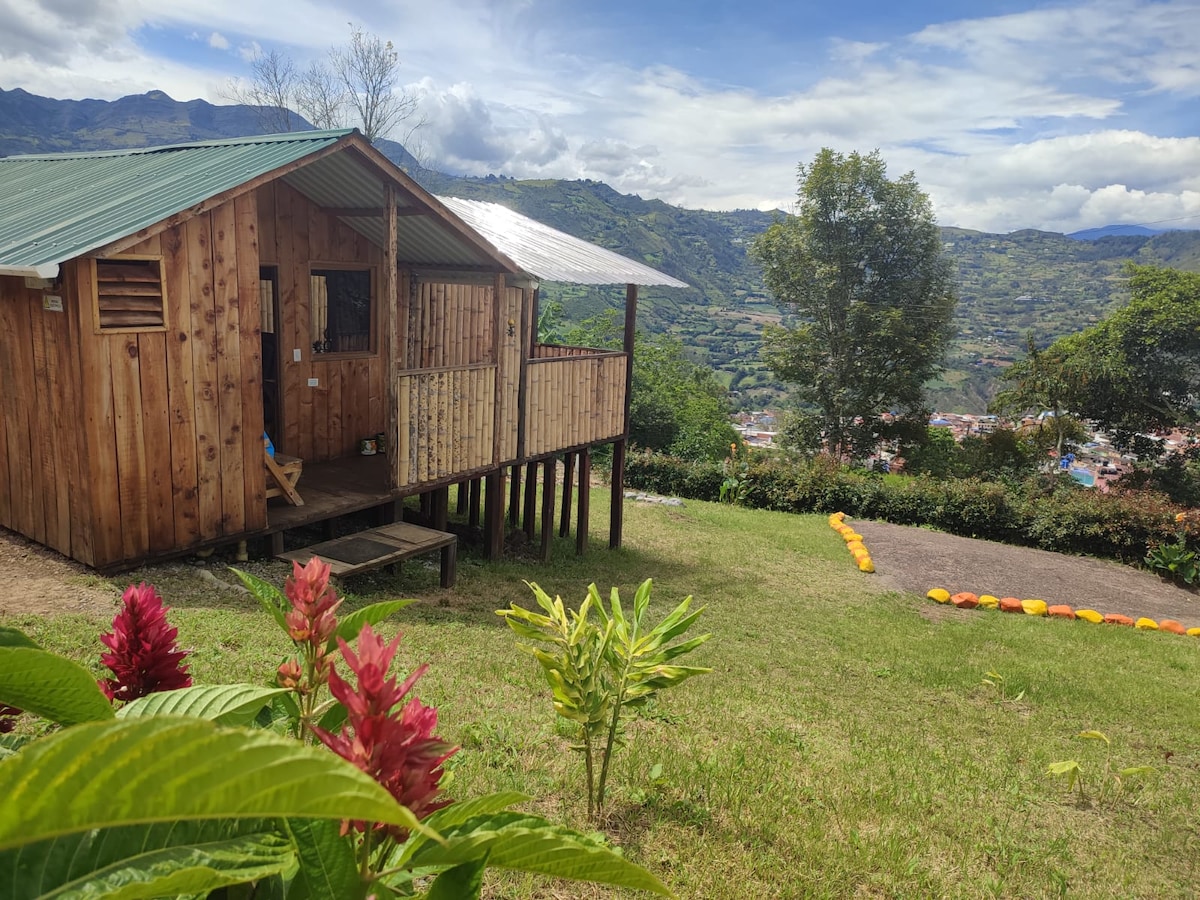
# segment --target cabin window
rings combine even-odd
[[[166,309],[161,257],[147,258],[119,258],[99,259],[95,260],[95,271],[97,326],[100,331],[107,331],[166,328]]]
[[[353,269],[313,268],[311,272],[311,305],[313,354],[369,352],[373,349],[372,330],[373,307],[372,296],[372,273],[370,269]]]

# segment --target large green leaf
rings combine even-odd
[[[98,687],[95,677],[80,665],[70,660],[32,646],[8,644],[0,646],[0,703],[16,707],[65,725],[112,719],[113,711],[110,703]]]
[[[165,823],[108,828],[68,835],[0,852],[0,871],[8,873],[0,886],[0,894],[17,898],[124,898],[130,900],[187,894],[205,894],[218,887],[258,880],[291,867],[295,856],[290,841],[273,830],[272,822],[260,820],[225,821]]]
[[[639,889],[671,897],[671,892],[650,872],[626,860],[608,847],[584,835],[549,823],[540,817],[518,812],[502,812],[478,817],[441,831],[445,844],[426,842],[412,856],[410,862],[414,867],[454,866],[477,859],[488,853],[488,866],[531,872],[549,876]]]
[[[88,724],[70,728],[33,743],[0,764],[0,850],[90,829],[132,824],[222,818],[276,817],[364,819],[420,830],[414,815],[367,775],[331,753],[266,732],[224,728],[203,720],[168,717],[153,717]]]
[[[336,649],[336,638],[340,638],[348,643],[353,641],[367,624],[374,626],[401,609],[418,602],[415,598],[398,600],[384,601],[366,606],[340,618],[336,633],[329,643],[328,649]]]
[[[287,820],[287,827],[298,853],[299,869],[288,893],[289,900],[356,900],[364,895],[366,886],[360,877],[354,851],[347,839],[340,834],[340,825],[335,820]]]
[[[194,686],[146,695],[122,707],[117,713],[117,718],[132,718],[171,715],[200,718],[224,725],[247,725],[254,720],[260,710],[269,705],[273,698],[289,692],[282,688],[271,688],[247,684]]]
[[[481,858],[460,864],[438,875],[426,895],[426,900],[476,900],[480,897],[484,875],[487,865],[487,853]]]
[[[437,811],[424,820],[425,825],[437,833],[460,825],[472,819],[500,812],[518,803],[525,802],[531,798],[527,795],[510,791],[505,791],[467,800],[457,801]],[[414,832],[402,846],[392,853],[385,868],[394,868],[407,865],[408,861],[421,846],[431,838],[423,834]]]
[[[40,649],[37,644],[20,630],[9,626],[0,626],[0,647],[21,646],[29,648]]]
[[[274,618],[281,629],[286,633],[288,629],[285,616],[291,605],[283,593],[273,585],[247,572],[231,567],[231,571],[235,573],[243,583],[247,589],[260,603],[265,610]]]

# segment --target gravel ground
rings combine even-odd
[[[881,580],[887,587],[923,595],[933,587],[1006,597],[1043,599],[1049,604],[1067,604],[1076,608],[1091,608],[1103,614],[1120,613],[1134,618],[1175,619],[1187,627],[1200,626],[1200,595],[1164,581],[1150,573],[1100,559],[1080,557],[962,537],[920,528],[863,520],[846,520],[861,534]]]

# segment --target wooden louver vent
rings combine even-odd
[[[96,262],[96,278],[99,325],[101,329],[117,329],[147,327],[161,327],[165,325],[164,302],[160,259],[107,259]]]

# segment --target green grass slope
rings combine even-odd
[[[403,632],[402,665],[432,664],[418,690],[423,701],[438,705],[442,734],[464,747],[454,761],[453,795],[462,798],[500,789],[527,790],[537,811],[586,829],[580,759],[554,718],[536,662],[520,652],[495,610],[512,602],[533,605],[526,578],[577,605],[590,581],[628,593],[645,577],[655,577],[653,608],[663,614],[687,593],[707,608],[694,632],[714,633],[687,661],[715,669],[669,692],[630,728],[630,745],[616,756],[606,833],[629,857],[655,871],[682,897],[1191,897],[1195,890],[1200,769],[1200,710],[1194,698],[1200,663],[1194,639],[1043,619],[951,610],[913,596],[882,592],[877,577],[861,574],[822,517],[797,517],[695,502],[681,508],[628,504],[624,550],[605,550],[606,498],[596,493],[591,552],[578,559],[569,540],[559,541],[550,567],[519,560],[485,566],[471,553],[462,554],[456,591],[438,590],[436,571],[412,565],[397,577],[377,576],[351,582],[347,608],[387,597],[420,595],[425,601],[398,614],[383,630]],[[288,647],[264,613],[239,593],[218,591],[186,564],[132,573],[160,585],[199,681],[268,679]],[[18,618],[34,637],[96,668],[100,622],[65,615],[55,619]],[[1154,765],[1155,775],[1098,799],[1104,747],[1075,735],[1096,728],[1112,738],[1114,766]],[[611,896],[591,888],[494,877],[486,896],[515,898]],[[1045,773],[1050,762],[1077,758],[1087,777],[1082,801]],[[274,562],[251,565],[281,583],[285,567]],[[1004,675],[1003,692],[981,683],[989,670]]]

